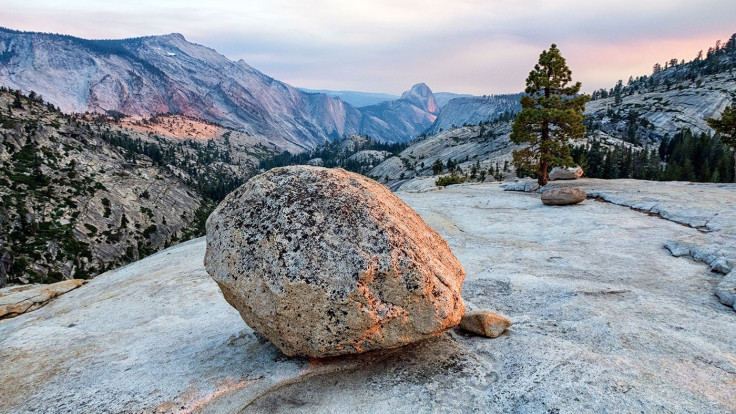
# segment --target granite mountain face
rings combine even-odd
[[[436,121],[428,131],[428,134],[436,134],[444,130],[466,125],[476,125],[480,122],[492,121],[505,113],[511,113],[515,114],[521,110],[520,99],[523,94],[504,94],[506,95],[476,96],[460,96],[451,99],[445,103]]]
[[[0,28],[0,84],[9,88],[35,92],[65,112],[123,113],[129,115],[149,116],[166,113],[179,114],[213,122],[263,138],[281,149],[299,152],[348,134],[361,133],[383,141],[402,142],[411,140],[432,125],[439,111],[430,89],[422,84],[416,85],[399,99],[358,109],[340,99],[321,93],[307,93],[263,74],[243,61],[232,61],[212,49],[189,42],[179,34],[116,40],[88,40],[63,35],[23,32]]]
[[[51,282],[65,279],[90,277],[109,269],[135,260],[177,242],[198,235],[192,227],[199,209],[206,206],[205,199],[170,169],[166,169],[146,155],[134,156],[120,146],[122,141],[137,142],[129,136],[108,129],[96,131],[95,126],[61,113],[37,99],[14,95],[6,90],[0,90],[0,235],[0,288],[6,283]]]
[[[394,142],[402,142],[409,141],[403,137],[415,138],[432,126],[440,112],[439,108],[432,92],[426,84],[422,83],[413,86],[410,90],[403,93],[399,100],[383,102],[377,104],[361,108],[363,116],[361,122],[360,133],[380,140]]]
[[[294,151],[308,148],[357,129],[361,115],[356,109],[339,100],[320,94],[307,94],[265,75],[242,61],[232,61],[209,48],[189,42],[179,34],[119,40],[88,40],[65,36],[0,30],[0,83],[10,88],[36,92],[65,112],[97,112],[116,111],[131,115],[148,116],[161,113],[174,113],[199,118],[253,134],[267,137],[280,147]]]

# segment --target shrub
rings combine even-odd
[[[455,184],[459,184],[468,180],[464,177],[458,175],[454,173],[448,176],[443,176],[438,178],[435,183],[438,186],[446,186]]]

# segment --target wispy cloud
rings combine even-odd
[[[519,91],[538,54],[551,43],[557,43],[568,60],[576,80],[582,81],[586,90],[610,86],[617,80],[648,73],[652,64],[673,58],[690,59],[700,50],[736,31],[736,2],[731,0],[665,1],[604,0],[600,1],[566,0],[483,1],[479,0],[408,0],[344,1],[340,0],[209,1],[178,0],[113,2],[5,0],[0,25],[23,30],[65,33],[88,38],[115,38],[179,32],[192,41],[212,47],[232,59],[241,59],[272,76],[298,86],[325,89],[350,89],[399,93],[417,82],[427,82],[433,89],[482,94]]]

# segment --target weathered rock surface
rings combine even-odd
[[[562,180],[575,180],[581,178],[584,172],[582,168],[578,166],[579,167],[572,167],[564,168],[556,167],[551,170],[549,174],[549,181]]]
[[[539,190],[539,185],[536,179],[519,179],[513,182],[504,184],[502,186],[505,191],[512,191],[533,192]]]
[[[736,314],[712,293],[721,278],[702,263],[670,255],[663,245],[672,239],[706,235],[702,242],[723,243],[725,228],[708,233],[673,222],[671,218],[711,218],[709,225],[734,225],[736,185],[653,183],[629,180],[581,180],[569,183],[619,202],[656,204],[667,220],[612,203],[586,202],[575,208],[553,209],[543,206],[535,194],[502,191],[499,184],[450,187],[443,191],[399,195],[446,239],[467,271],[462,294],[470,309],[492,309],[513,319],[513,331],[491,341],[450,330],[436,338],[400,348],[322,360],[287,358],[273,345],[246,326],[202,266],[206,242],[201,239],[179,245],[91,280],[87,285],[59,297],[37,311],[0,321],[0,412],[12,414],[34,412],[113,412],[117,413],[192,412],[241,413],[385,412],[400,413],[462,412],[733,412],[736,405]]]
[[[30,312],[40,308],[54,298],[79,287],[83,285],[86,281],[81,279],[73,279],[47,285],[21,285],[0,289],[0,319],[5,318],[11,318],[27,312]]]
[[[297,166],[274,169],[255,177],[226,198],[207,220],[208,249],[205,264],[209,273],[221,288],[227,301],[239,311],[247,324],[270,340],[286,354],[319,357],[347,354],[400,346],[435,335],[458,324],[465,310],[460,294],[465,273],[445,241],[414,212],[384,186],[362,176],[342,170]]]
[[[501,335],[512,323],[507,317],[487,310],[478,310],[474,311],[466,312],[459,325],[464,330],[480,335],[492,338],[495,338]]]
[[[360,163],[368,164],[369,163],[375,166],[381,163],[387,158],[391,156],[391,153],[387,151],[367,150],[362,150],[352,155],[348,158],[350,161],[354,161]]]
[[[719,298],[724,305],[734,307],[734,310],[736,310],[736,271],[732,271],[722,279],[718,284],[715,289],[715,293]]]
[[[665,247],[676,257],[686,257],[708,264],[714,272],[726,274],[736,268],[736,184],[718,184],[683,182],[650,182],[634,180],[612,180],[584,179],[574,183],[556,182],[551,188],[573,185],[586,191],[589,196],[611,203],[627,207],[698,230],[697,232],[678,234],[665,243]]]
[[[684,129],[689,129],[695,134],[714,132],[705,121],[711,117],[718,117],[726,106],[730,104],[736,87],[736,80],[733,75],[727,71],[721,73],[693,78],[681,75],[679,82],[672,79],[665,81],[672,71],[678,69],[671,69],[669,75],[665,73],[659,74],[658,86],[651,90],[646,90],[631,94],[624,94],[618,103],[613,94],[608,98],[591,101],[586,104],[585,116],[597,122],[597,128],[611,136],[624,138],[631,122],[620,115],[634,113],[638,122],[637,137],[655,142],[660,141],[665,135],[673,136]]]
[[[578,188],[568,188],[554,188],[543,192],[541,196],[541,201],[546,205],[560,206],[577,204],[583,201],[587,196],[586,192]]]

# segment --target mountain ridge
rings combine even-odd
[[[0,27],[0,85],[27,92],[34,91],[66,112],[121,112],[129,115],[148,116],[164,113],[178,114],[206,120],[262,137],[284,150],[300,152],[345,135],[360,133],[371,135],[380,140],[392,142],[409,141],[432,124],[435,104],[418,112],[414,107],[398,104],[391,106],[392,112],[388,117],[381,106],[369,108],[367,116],[360,110],[340,99],[323,94],[307,93],[261,72],[241,60],[233,61],[211,48],[189,42],[179,33],[123,39],[88,40],[66,35],[17,31]]]

